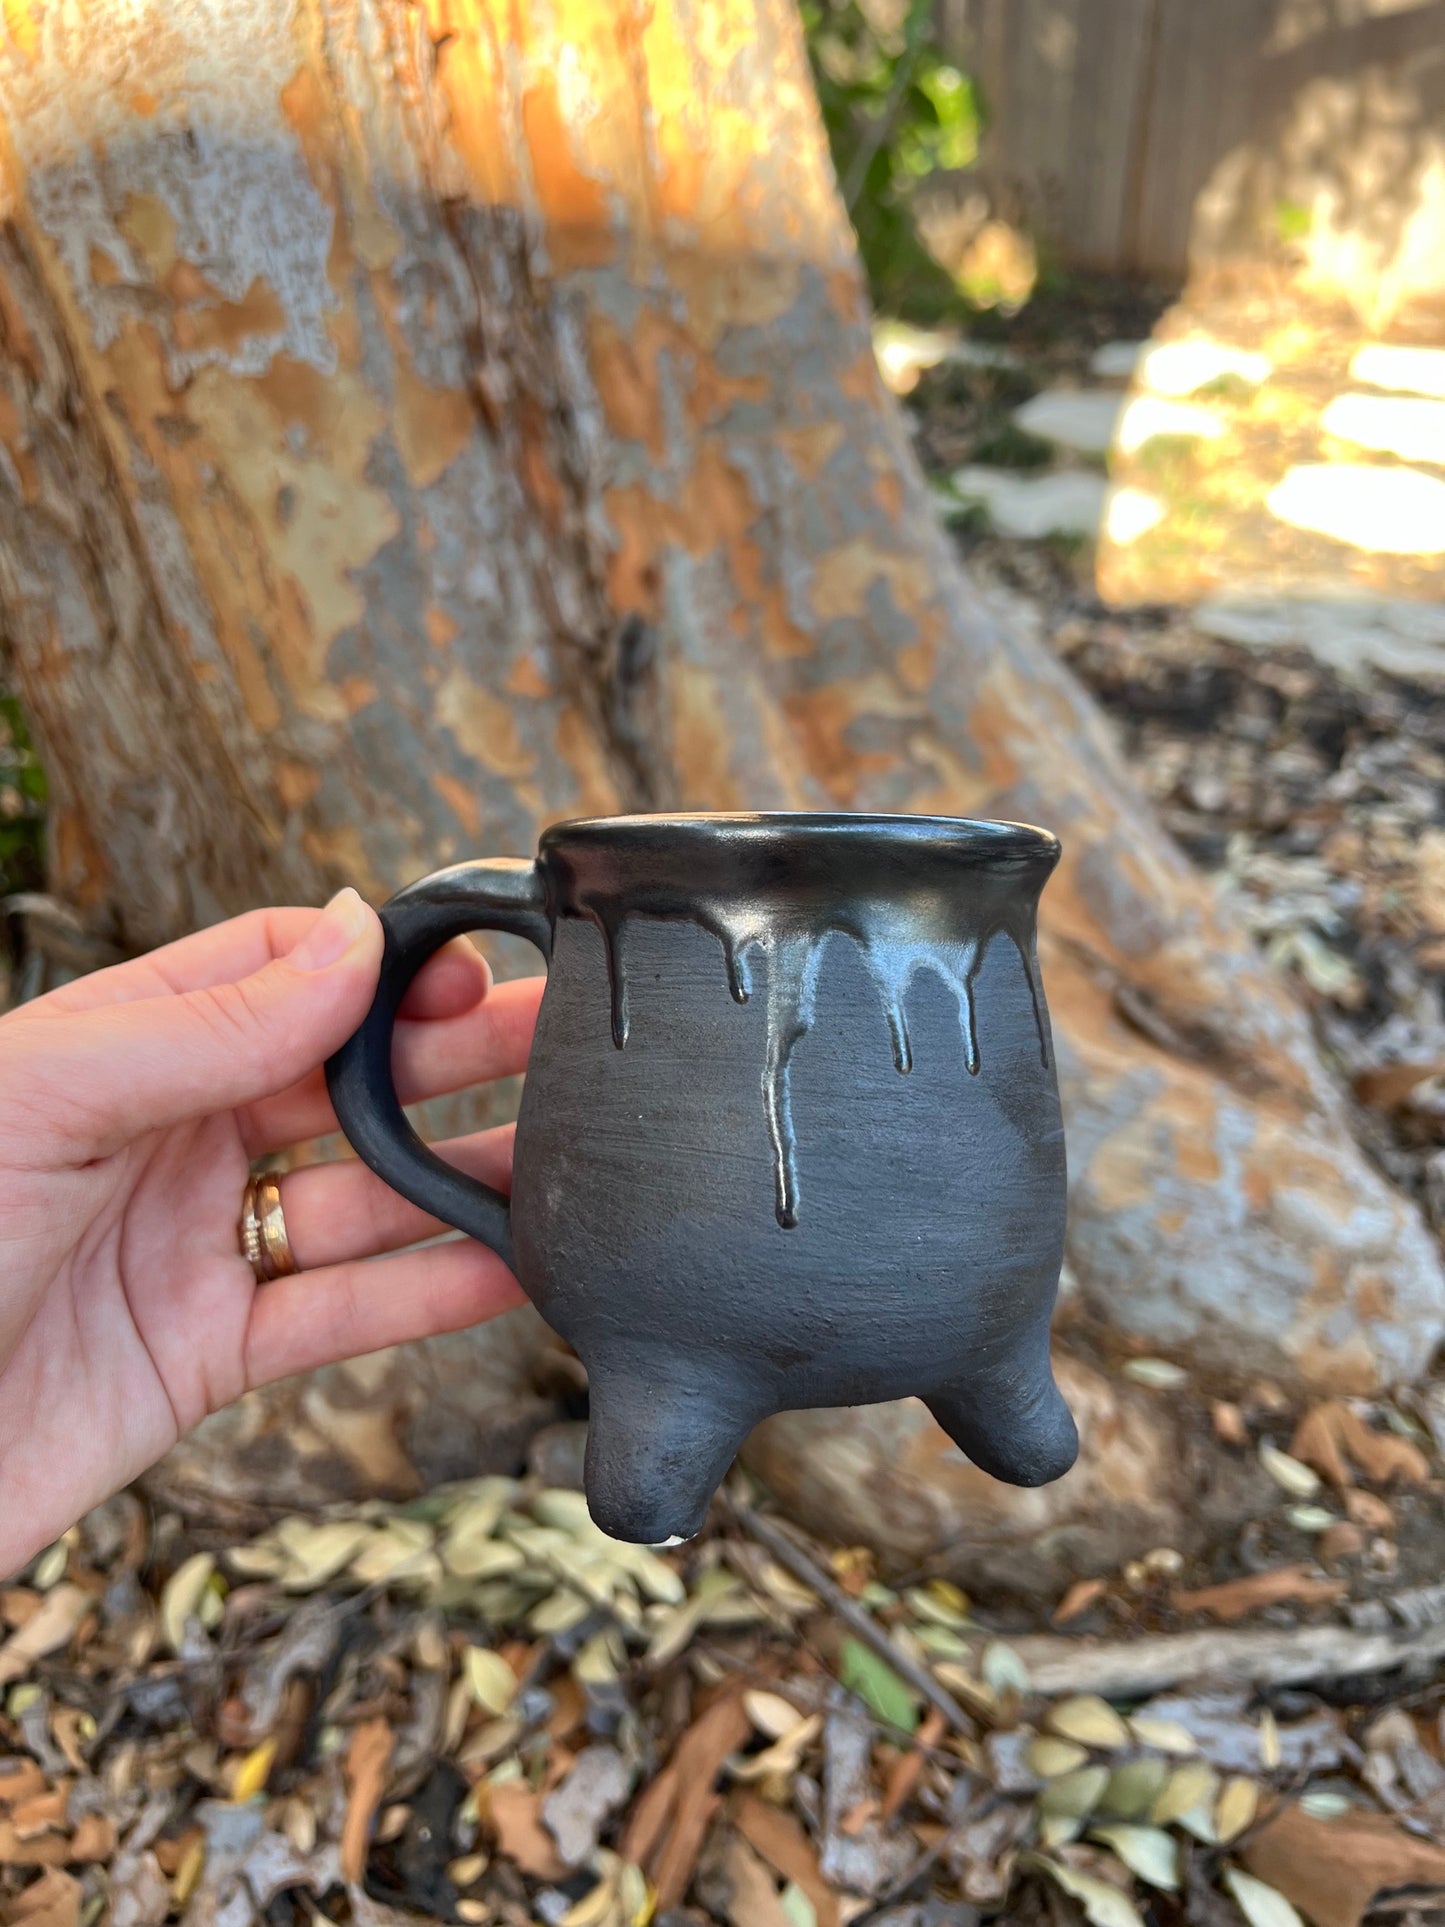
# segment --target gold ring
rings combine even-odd
[[[278,1182],[273,1175],[263,1174],[249,1179],[244,1192],[239,1229],[241,1250],[251,1267],[258,1285],[298,1272],[286,1229]]]

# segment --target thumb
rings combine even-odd
[[[380,920],[353,888],[334,896],[293,951],[240,980],[99,1010],[87,1015],[86,1052],[91,1102],[101,1128],[119,1131],[126,1137],[233,1108],[287,1088],[315,1068],[355,1031],[368,1009],[377,984],[383,948]]]

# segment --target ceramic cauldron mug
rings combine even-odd
[[[592,1388],[585,1486],[593,1518],[614,1537],[654,1544],[694,1534],[744,1435],[777,1410],[920,1396],[974,1463],[1010,1483],[1042,1484],[1073,1464],[1077,1433],[1049,1369],[1049,1324],[1064,1246],[1064,1137],[1034,943],[1037,899],[1060,854],[1056,839],[1035,827],[945,818],[783,814],[612,818],[562,823],[544,833],[537,862],[501,858],[460,864],[413,883],[380,911],[387,939],[378,996],[363,1026],[327,1067],[339,1123],[362,1159],[407,1198],[501,1253],[545,1318],[582,1356]],[[448,938],[480,929],[519,933],[549,958],[549,975],[520,1106],[511,1201],[444,1163],[414,1134],[395,1093],[390,1060],[395,1013],[418,967]]]

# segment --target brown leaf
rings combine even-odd
[[[1338,1409],[1338,1401],[1332,1401],[1313,1408],[1300,1420],[1290,1444],[1290,1455],[1312,1467],[1330,1484],[1341,1488],[1354,1483],[1340,1450],[1331,1413]]]
[[[1341,1444],[1367,1479],[1375,1484],[1388,1485],[1397,1479],[1408,1484],[1424,1483],[1429,1475],[1429,1464],[1420,1447],[1410,1440],[1388,1431],[1376,1432],[1349,1407],[1343,1407],[1338,1422]]]
[[[1351,1490],[1344,1494],[1344,1504],[1348,1519],[1368,1532],[1391,1533],[1397,1528],[1395,1514],[1387,1502],[1375,1494],[1359,1490]]]
[[[1069,1587],[1052,1614],[1052,1622],[1057,1625],[1064,1624],[1081,1614],[1098,1601],[1108,1590],[1108,1581],[1101,1578],[1079,1579]]]
[[[726,1912],[731,1927],[789,1927],[789,1918],[782,1905],[775,1882],[757,1854],[740,1835],[731,1833],[728,1837],[723,1863],[729,1894]]]
[[[349,1797],[341,1836],[340,1853],[342,1873],[349,1884],[359,1885],[364,1875],[371,1828],[385,1789],[387,1769],[393,1746],[393,1731],[385,1718],[378,1716],[361,1722],[354,1730],[346,1753],[345,1774]]]
[[[62,1782],[53,1788],[12,1805],[11,1817],[17,1836],[22,1839],[31,1838],[49,1831],[65,1831],[69,1796],[69,1784]]]
[[[1359,1073],[1354,1080],[1354,1091],[1360,1101],[1374,1108],[1389,1111],[1408,1105],[1416,1089],[1422,1083],[1445,1076],[1445,1059],[1421,1063],[1396,1063],[1379,1066]]]
[[[1248,1441],[1248,1429],[1242,1412],[1236,1403],[1216,1399],[1211,1406],[1212,1427],[1217,1438],[1223,1443],[1235,1446],[1244,1446]]]
[[[751,1793],[738,1793],[731,1802],[731,1815],[739,1831],[781,1878],[798,1886],[813,1906],[818,1927],[838,1927],[838,1899],[821,1874],[817,1851],[795,1818]]]
[[[110,1819],[92,1814],[82,1817],[71,1838],[49,1831],[30,1838],[22,1838],[12,1821],[0,1821],[0,1865],[27,1867],[63,1866],[69,1863],[107,1861],[115,1850],[115,1829]]]
[[[1339,1599],[1349,1590],[1343,1581],[1322,1579],[1302,1565],[1295,1565],[1192,1591],[1175,1590],[1170,1601],[1178,1612],[1203,1612],[1223,1622],[1233,1622],[1268,1605],[1280,1603],[1319,1604]]]
[[[1295,1805],[1287,1805],[1241,1846],[1240,1854],[1251,1873],[1280,1891],[1319,1927],[1357,1927],[1382,1891],[1411,1887],[1445,1890],[1445,1848],[1405,1833],[1389,1816],[1357,1809],[1330,1820],[1315,1819]]]
[[[496,1785],[487,1789],[486,1809],[500,1852],[535,1879],[552,1882],[565,1878],[568,1871],[541,1817],[542,1796],[525,1784],[515,1782]]]
[[[13,1807],[44,1792],[48,1784],[45,1773],[37,1763],[27,1758],[0,1759],[0,1807]]]
[[[10,1902],[3,1915],[7,1927],[78,1927],[82,1894],[80,1883],[72,1876],[57,1868],[49,1868],[36,1881]]]
[[[1429,1476],[1429,1463],[1418,1445],[1393,1433],[1375,1431],[1343,1400],[1332,1400],[1317,1406],[1300,1422],[1291,1445],[1292,1456],[1302,1458],[1338,1489],[1353,1485],[1351,1464],[1372,1483],[1386,1485],[1397,1479],[1410,1484],[1423,1483]]]
[[[886,1824],[900,1811],[910,1797],[921,1775],[925,1760],[924,1748],[936,1747],[943,1738],[946,1724],[940,1710],[931,1707],[918,1729],[913,1747],[900,1755],[890,1771],[879,1811],[880,1817]]]
[[[713,1813],[719,1803],[712,1788],[725,1758],[744,1743],[751,1724],[743,1706],[740,1687],[716,1696],[678,1741],[670,1766],[676,1770],[670,1821],[645,1865],[657,1890],[656,1909],[660,1914],[679,1904],[687,1891]]]

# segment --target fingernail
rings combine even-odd
[[[367,932],[370,920],[365,903],[354,888],[348,887],[338,893],[325,907],[305,937],[291,954],[290,961],[296,968],[305,971],[317,971],[328,967],[340,960]]]

